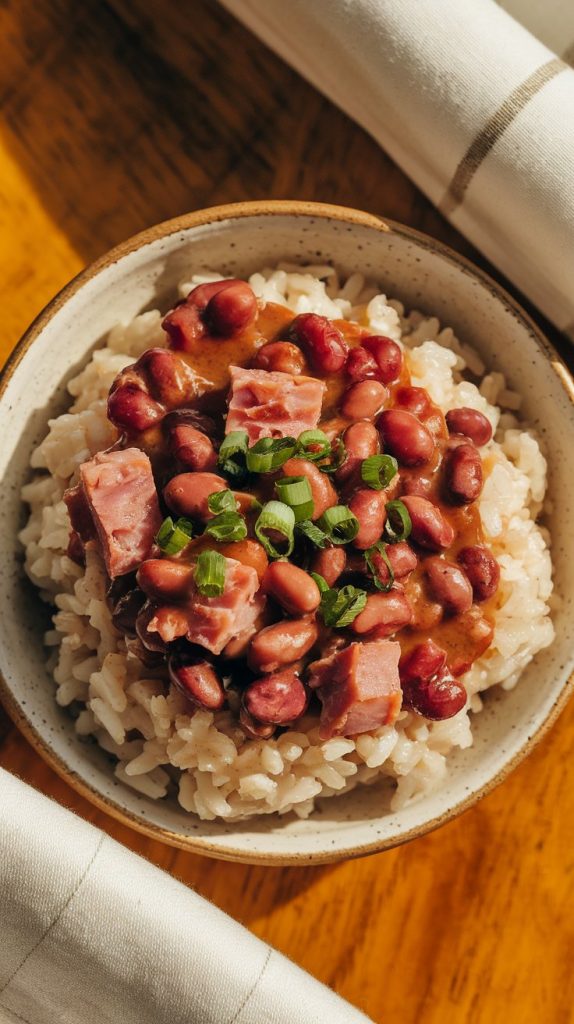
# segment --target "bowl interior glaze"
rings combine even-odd
[[[227,859],[278,864],[324,862],[384,848],[421,834],[469,806],[518,762],[557,714],[569,693],[573,656],[574,542],[570,527],[574,505],[574,481],[569,457],[574,448],[574,409],[570,376],[532,323],[497,285],[442,245],[411,230],[355,211],[310,204],[281,202],[240,204],[182,217],[134,238],[80,275],[35,322],[8,365],[0,398],[3,438],[1,449],[0,534],[0,660],[2,697],[8,709],[43,756],[78,789],[110,813],[157,838],[201,853]],[[514,691],[489,693],[484,711],[474,718],[474,746],[451,755],[449,780],[437,791],[397,813],[385,813],[385,785],[359,787],[346,796],[320,801],[317,812],[307,821],[271,816],[238,825],[199,821],[171,803],[150,801],[115,780],[108,757],[99,748],[76,738],[69,716],[54,703],[53,684],[46,673],[42,634],[48,616],[28,583],[24,582],[14,536],[25,518],[18,494],[27,477],[30,452],[45,434],[47,419],[66,408],[65,385],[115,323],[152,307],[168,308],[178,281],[190,271],[210,267],[235,277],[280,261],[333,263],[347,275],[356,270],[376,279],[386,293],[451,325],[459,336],[477,348],[489,369],[503,371],[511,387],[523,396],[523,414],[544,437],[550,464],[550,495],[557,513],[549,516],[559,604],[554,615],[558,638],[535,659]]]

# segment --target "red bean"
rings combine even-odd
[[[451,614],[457,615],[467,611],[473,604],[473,592],[469,580],[460,567],[437,556],[426,559],[424,566],[425,571],[432,596]]]
[[[198,310],[195,306],[182,301],[162,320],[162,327],[168,335],[170,348],[177,351],[192,353],[197,351],[205,334],[205,327]]]
[[[321,597],[318,586],[308,573],[289,562],[275,561],[269,565],[262,582],[263,589],[275,599],[288,614],[298,616],[308,614],[316,610],[320,603]]]
[[[272,737],[276,731],[276,727],[271,724],[265,724],[256,722],[242,706],[239,713],[239,722],[242,729],[247,737],[255,740],[262,739],[268,739]]]
[[[273,372],[282,372],[300,376],[305,367],[305,360],[300,348],[290,342],[278,341],[265,344],[257,352],[253,361],[253,367]]]
[[[108,419],[121,430],[126,430],[130,433],[138,433],[147,429],[161,420],[164,414],[164,408],[134,382],[129,381],[119,384],[116,388],[110,391],[107,407]]]
[[[195,287],[189,292],[184,301],[188,305],[192,306],[203,312],[211,299],[220,292],[232,286],[247,283],[239,279],[220,279],[218,280],[204,283]]]
[[[172,453],[177,460],[190,470],[196,471],[211,470],[216,466],[217,455],[210,439],[200,431],[188,424],[179,424],[170,431],[169,444]]]
[[[146,351],[134,365],[133,372],[143,374],[148,385],[150,393],[165,406],[172,408],[182,404],[193,395],[193,377],[186,363],[174,352],[161,348],[153,348]]]
[[[234,559],[244,565],[254,568],[261,582],[268,566],[268,561],[267,556],[263,547],[259,542],[251,539],[246,539],[241,541],[218,545],[218,550],[226,557]]]
[[[341,404],[341,412],[350,419],[359,420],[372,418],[381,410],[388,397],[388,391],[378,380],[363,380],[354,384],[345,392]]]
[[[424,388],[411,386],[405,386],[398,389],[395,394],[395,401],[397,405],[416,416],[425,416],[430,410],[431,406],[431,402],[429,394]]]
[[[257,313],[257,300],[250,286],[245,281],[230,282],[210,298],[204,312],[204,319],[209,328],[215,335],[229,337],[243,330],[253,322]]]
[[[364,609],[359,614],[350,625],[350,630],[359,635],[368,634],[370,638],[377,639],[387,637],[412,622],[412,609],[406,596],[400,589],[393,589],[387,593],[379,593],[369,595]]]
[[[145,596],[137,587],[122,595],[118,600],[114,602],[112,609],[112,620],[113,624],[124,636],[133,637],[137,637],[136,626],[136,622],[137,618],[140,613],[145,602]]]
[[[187,563],[166,558],[167,559],[149,559],[141,563],[137,573],[138,586],[150,597],[162,601],[175,601],[184,598],[189,589],[193,573],[193,566]]]
[[[218,435],[218,431],[214,420],[209,416],[191,407],[186,407],[173,410],[166,414],[162,422],[162,429],[167,436],[178,426],[185,425],[191,426],[207,436],[211,439]]]
[[[377,542],[381,537],[386,521],[386,503],[388,497],[384,490],[376,491],[369,488],[357,490],[348,503],[349,508],[359,521],[359,530],[353,542],[354,546],[360,550],[365,550]]]
[[[401,686],[416,681],[429,680],[446,665],[447,653],[432,640],[428,639],[414,647],[400,659],[399,668]]]
[[[298,619],[285,620],[267,627],[260,631],[251,642],[248,657],[249,666],[255,671],[260,671],[266,673],[272,672],[285,665],[291,664],[301,658],[310,650],[317,640],[318,630],[316,623],[311,617]]]
[[[307,693],[303,684],[294,671],[289,669],[264,676],[251,683],[243,694],[244,707],[253,719],[264,724],[285,725],[296,720],[304,713],[308,702]]]
[[[463,684],[450,673],[449,668],[445,666],[429,679],[416,679],[403,685],[403,707],[413,710],[430,720],[444,720],[452,717],[456,714],[465,706],[467,697]]]
[[[163,496],[169,508],[178,514],[206,521],[213,516],[208,507],[208,499],[211,494],[228,489],[227,481],[213,473],[203,472],[179,474],[172,478],[163,490]]]
[[[416,466],[426,463],[431,459],[435,449],[435,443],[431,434],[411,413],[396,409],[384,410],[376,423],[381,434],[385,450],[396,457],[401,464],[407,466]]]
[[[429,495],[432,489],[432,482],[430,479],[416,475],[412,476],[409,474],[401,474],[401,484],[402,494],[407,495],[415,495],[425,497]]]
[[[412,525],[411,539],[424,548],[433,549],[449,548],[454,539],[454,530],[437,506],[424,497],[413,495],[403,495],[402,500],[408,511]]]
[[[489,549],[479,545],[466,547],[459,551],[457,559],[462,566],[471,584],[475,600],[480,602],[492,597],[498,588],[500,577],[500,566]]]
[[[306,313],[295,317],[289,329],[289,337],[303,349],[312,367],[317,373],[326,374],[335,374],[340,372],[345,364],[348,350],[347,345],[341,333],[328,318],[311,313]]]
[[[396,580],[402,580],[416,568],[418,561],[417,556],[407,542],[398,542],[397,544],[386,544],[386,554],[391,566]],[[375,553],[372,557],[372,562],[379,580],[383,583],[388,583],[390,575],[387,564],[381,554]]]
[[[225,692],[221,681],[212,665],[204,659],[190,657],[172,656],[167,663],[171,680],[176,686],[192,703],[198,707],[214,711],[219,709],[225,704]]]
[[[315,521],[329,508],[338,503],[338,495],[327,475],[323,473],[312,463],[307,460],[298,458],[291,458],[282,466],[282,472],[287,476],[303,476],[309,480],[314,506],[314,511],[311,517]]]
[[[380,376],[380,370],[373,356],[365,349],[359,345],[351,349],[348,354],[345,366],[345,372],[352,380],[358,382],[368,379],[378,379]]]
[[[337,546],[317,551],[312,562],[312,571],[322,576],[330,588],[332,588],[345,569],[347,561],[347,556],[344,547]]]
[[[348,427],[344,433],[343,439],[347,455],[343,464],[335,475],[338,483],[348,480],[359,468],[363,460],[379,452],[379,435],[374,425],[366,420],[361,420]]]
[[[492,427],[485,415],[474,409],[466,407],[450,410],[446,415],[446,423],[451,434],[462,434],[469,438],[479,447],[488,443],[492,436]]]
[[[460,445],[445,454],[445,485],[450,500],[456,504],[467,504],[477,499],[482,491],[483,481],[482,465],[480,454],[474,445],[469,443]]]
[[[379,370],[379,379],[385,383],[390,383],[398,378],[401,372],[403,360],[401,348],[396,342],[386,336],[372,335],[362,339],[361,344],[373,357]]]

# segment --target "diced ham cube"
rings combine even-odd
[[[162,520],[150,462],[146,454],[136,447],[126,449],[99,453],[80,467],[80,486],[90,511],[104,558],[108,574],[112,579],[136,569],[148,555]],[[77,497],[74,502],[79,505]]]
[[[226,433],[237,430],[247,430],[250,445],[262,437],[297,436],[305,430],[315,428],[320,418],[325,385],[322,381],[313,378],[275,371],[248,369],[231,366],[231,394],[226,425]]]
[[[319,735],[322,740],[336,735],[351,736],[372,731],[395,721],[400,711],[402,698],[398,668],[400,645],[396,641],[381,640],[367,643],[355,643],[310,666],[309,686],[316,689],[322,704]]]
[[[189,642],[199,645],[218,655],[230,640],[250,629],[256,617],[261,611],[261,600],[256,596],[259,589],[259,579],[255,569],[226,557],[225,562],[225,587],[222,596],[204,597],[197,589],[192,576],[190,583],[190,588],[184,604],[177,609],[183,614],[177,616],[177,628],[174,628],[174,618],[169,616],[169,621],[159,614],[149,622],[148,629],[152,632],[158,632],[162,640],[168,643],[184,635]]]

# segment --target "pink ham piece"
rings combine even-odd
[[[150,462],[146,454],[137,448],[98,453],[80,467],[80,486],[89,508],[103,555],[108,574],[112,579],[136,569],[149,553],[162,520]]]
[[[256,596],[260,584],[256,569],[225,557],[225,587],[222,596],[206,597],[199,593],[192,577],[186,602],[177,608],[177,615],[166,614],[166,608],[159,608],[155,617],[150,620],[148,627],[149,632],[157,632],[166,644],[184,635],[189,642],[200,645],[215,654],[219,654],[230,640],[249,630],[262,610],[261,598]]]
[[[247,369],[231,366],[231,394],[225,432],[245,430],[251,444],[263,437],[297,436],[305,430],[315,428],[320,418],[325,385],[322,381],[309,377],[274,371]]]
[[[402,698],[398,668],[400,645],[396,641],[381,640],[367,643],[354,643],[330,656],[312,664],[309,668],[308,684],[317,691],[322,704],[319,734],[321,739],[328,739],[334,736],[351,736],[371,731],[395,721],[400,711]]]

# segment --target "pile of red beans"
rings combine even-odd
[[[431,719],[449,718],[464,706],[467,697],[460,677],[490,643],[500,567],[484,542],[476,503],[484,486],[480,448],[491,440],[491,425],[481,413],[469,408],[452,409],[444,416],[424,388],[411,386],[400,346],[390,338],[370,335],[367,329],[310,313],[295,316],[283,307],[259,304],[248,284],[235,280],[200,285],[163,320],[170,348],[153,348],[119,375],[110,392],[109,416],[122,435],[122,444],[142,447],[150,456],[166,514],[175,513],[204,525],[211,516],[207,502],[212,494],[233,486],[217,468],[218,449],[224,434],[225,390],[220,388],[190,401],[195,375],[221,361],[218,371],[224,377],[233,346],[247,355],[242,364],[262,370],[319,376],[328,384],[320,427],[330,439],[342,438],[347,457],[333,475],[323,472],[314,462],[292,456],[273,477],[258,479],[249,493],[235,492],[240,511],[245,511],[251,532],[247,540],[221,547],[227,555],[256,568],[268,604],[251,636],[232,641],[218,658],[180,644],[171,651],[146,632],[150,606],[176,605],[191,560],[200,548],[195,542],[177,559],[152,559],[142,565],[138,575],[139,608],[136,623],[121,627],[147,649],[168,657],[172,676],[198,706],[216,709],[226,701],[223,678],[230,675],[242,694],[241,722],[250,735],[265,736],[300,717],[312,697],[305,683],[306,664],[353,641],[395,638],[402,644],[400,671],[404,705]],[[274,481],[280,475],[307,478],[312,493],[314,522],[335,505],[346,505],[360,523],[352,542],[318,549],[302,542],[289,561],[270,561],[253,534],[248,512],[253,497],[268,501]],[[352,582],[368,591],[365,607],[344,630],[326,629],[318,613],[322,595],[310,572],[318,573],[332,589]],[[385,537],[389,501],[399,499],[406,509],[411,526],[407,539],[385,543],[386,558],[376,552],[371,559],[379,583],[393,583],[387,591],[376,588],[364,554]],[[396,458],[399,469],[387,488],[377,490],[365,485],[360,473],[363,461],[381,452]]]

